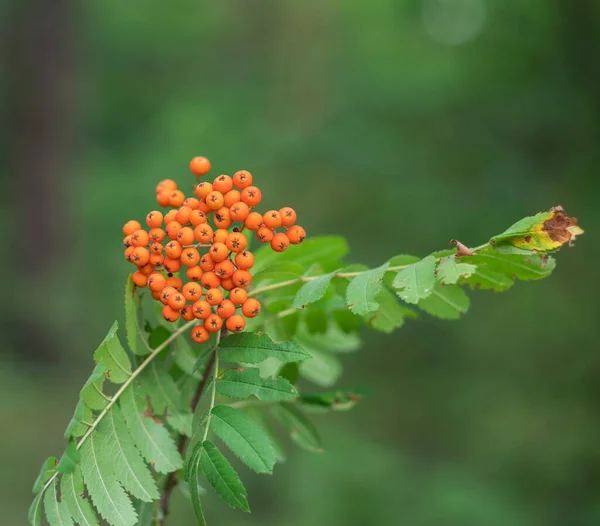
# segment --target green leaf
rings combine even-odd
[[[195,366],[197,359],[197,357],[190,345],[183,337],[178,337],[174,342],[173,360],[176,365],[185,373],[190,376],[194,376],[195,378],[199,379],[201,375],[199,371],[197,371]]]
[[[416,256],[410,255],[399,255],[391,258],[388,262],[390,267],[395,268],[393,267],[406,266],[411,265],[420,261],[422,259]],[[396,275],[394,272],[388,272],[384,275],[383,280],[385,286],[391,288]]]
[[[556,265],[554,259],[544,255],[532,254],[528,255],[516,254],[503,254],[491,248],[489,248],[472,256],[466,256],[460,259],[479,266],[481,265],[490,270],[508,277],[512,279],[529,280],[534,280],[546,278],[551,274]]]
[[[76,466],[73,472],[63,476],[61,480],[62,501],[65,505],[69,513],[76,523],[82,526],[98,526],[98,519],[89,501],[83,496],[84,492],[84,485],[80,467]]]
[[[275,462],[274,452],[267,436],[247,415],[233,408],[217,404],[212,410],[211,429],[231,450],[238,457],[249,467],[258,473],[271,473]]]
[[[419,302],[418,307],[429,314],[444,319],[457,319],[468,310],[470,303],[469,297],[462,289],[456,286],[443,286],[436,284],[431,296]]]
[[[331,313],[336,323],[343,332],[348,333],[353,333],[359,330],[361,326],[360,322],[360,318],[355,315],[347,309],[336,309]]]
[[[143,391],[132,384],[123,393],[120,399],[122,411],[134,442],[146,460],[152,464],[158,473],[168,473],[180,469],[183,465],[183,461],[171,437],[165,427],[154,420],[153,415],[146,413],[147,408],[146,399]]]
[[[150,502],[160,497],[155,481],[134,444],[120,409],[116,403],[100,422],[98,429],[106,439],[106,445],[110,450],[115,476],[124,489],[140,500]]]
[[[318,277],[304,283],[297,293],[292,304],[292,308],[299,309],[305,308],[306,305],[316,302],[324,296],[328,288],[331,281],[337,272],[337,270]]]
[[[102,517],[113,526],[134,526],[137,521],[137,516],[129,498],[121,486],[116,480],[111,450],[106,443],[106,438],[97,431],[90,434],[80,449],[81,455],[81,471],[90,496],[96,508]]]
[[[106,370],[108,379],[112,382],[119,384],[125,382],[131,374],[131,363],[127,354],[123,348],[117,336],[118,324],[116,320],[103,341],[94,353],[94,360],[98,363],[102,363]]]
[[[379,308],[379,304],[376,300],[377,296],[382,290],[382,280],[390,264],[386,262],[385,264],[377,268],[362,273],[351,280],[346,292],[346,301],[351,311],[358,315],[362,316],[375,311]]]
[[[147,355],[150,351],[143,343],[139,334],[137,313],[136,296],[135,288],[130,275],[129,276],[126,283],[125,300],[126,333],[128,345],[133,353],[139,355]]]
[[[241,334],[232,334],[220,342],[219,355],[223,360],[231,362],[238,362],[252,364],[260,363],[268,358],[275,358],[282,362],[297,362],[310,358],[310,354],[303,350],[297,343],[291,342],[275,342],[266,334],[239,333]]]
[[[79,400],[76,406],[74,414],[68,425],[64,435],[65,438],[75,437],[79,437],[85,434],[85,433],[89,427],[89,424],[92,419],[92,410],[84,404],[83,400]]]
[[[92,409],[99,410],[103,409],[108,403],[108,399],[103,393],[103,386],[106,376],[106,369],[102,363],[98,363],[95,367],[91,375],[80,392],[80,398],[86,405]]]
[[[437,270],[437,277],[440,282],[445,285],[456,284],[461,277],[464,278],[468,277],[474,273],[476,269],[476,266],[468,263],[458,262],[454,255],[441,260]]]
[[[247,500],[247,493],[238,475],[232,466],[212,442],[208,441],[204,441],[204,449],[205,453],[200,457],[200,464],[202,471],[209,482],[215,489],[222,499],[233,508],[237,508],[246,512],[250,511]]]
[[[206,522],[204,517],[200,498],[198,478],[199,477],[201,457],[204,450],[202,442],[198,442],[193,448],[188,465],[187,476],[189,484],[190,494],[197,520],[199,526],[206,526]]]
[[[316,429],[303,413],[296,408],[288,404],[278,404],[272,408],[272,413],[283,426],[289,431],[291,439],[302,448],[310,452],[319,453],[323,452],[321,441]]]
[[[300,403],[309,407],[335,411],[346,411],[354,407],[366,394],[361,390],[339,390],[327,392],[301,395],[300,399]]]
[[[465,284],[474,289],[488,290],[490,289],[498,292],[508,290],[515,282],[510,278],[502,274],[492,271],[484,265],[477,265],[475,270],[469,277],[460,279],[459,284]]]
[[[171,335],[171,331],[165,327],[160,325],[153,328],[149,333],[148,340],[148,344],[152,349],[156,349],[160,345],[164,343]]]
[[[31,526],[41,526],[42,502],[43,494],[41,493],[36,494],[28,512],[28,521]]]
[[[59,482],[55,479],[48,489],[46,491],[44,495],[44,508],[47,520],[50,526],[73,526],[73,522],[67,508],[63,502],[58,502],[58,497],[60,493],[57,487]]]
[[[307,309],[303,312],[303,321],[308,331],[313,334],[322,334],[327,331],[328,319],[330,312],[318,306],[311,306],[311,308]]]
[[[283,378],[262,378],[257,368],[248,368],[246,369],[231,369],[224,372],[218,379],[216,385],[216,389],[219,394],[233,398],[243,399],[253,395],[261,400],[270,401],[275,401],[290,400],[296,398],[298,394],[297,390],[290,382]]]
[[[55,457],[48,457],[42,466],[39,474],[34,484],[33,488],[33,492],[36,493],[40,492],[43,488],[46,482],[56,473],[58,461]]]
[[[322,387],[331,387],[337,382],[342,372],[342,366],[340,360],[330,352],[316,349],[311,349],[312,358],[301,363],[299,367],[300,373],[303,377]]]
[[[283,463],[287,460],[280,440],[274,433],[270,425],[267,421],[258,407],[247,407],[244,411],[253,422],[260,427],[260,428],[268,437],[272,447],[275,457],[277,463]]]
[[[403,326],[405,317],[406,309],[399,304],[396,296],[386,289],[382,289],[376,298],[379,305],[378,311],[365,316],[365,322],[373,329],[386,333],[390,333]]]
[[[305,269],[300,265],[292,261],[286,261],[288,262],[275,263],[262,271],[253,275],[253,283],[255,286],[259,284],[264,285],[269,283],[276,283],[296,279],[304,273]]]
[[[431,295],[435,282],[435,258],[430,255],[419,262],[413,264],[402,270],[397,274],[393,284],[394,288],[399,289],[398,295],[408,303],[415,304]]]
[[[56,469],[63,474],[72,473],[75,468],[80,460],[80,454],[77,448],[77,444],[75,440],[70,440],[64,453]]]
[[[181,393],[170,374],[166,371],[161,363],[152,362],[149,366],[142,374],[142,384],[144,389],[150,400],[153,411],[158,415],[168,414],[166,420],[168,424],[181,433],[187,436],[191,436],[192,418],[192,413],[183,402]]]

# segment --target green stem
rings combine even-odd
[[[216,384],[217,380],[219,363],[218,352],[218,347],[220,340],[221,333],[219,332],[217,335],[217,340],[214,352],[215,353],[214,366],[213,380],[211,386],[211,394],[205,429],[203,434],[202,443],[206,441],[209,432],[210,424],[212,413],[212,409],[214,408],[216,399]]]

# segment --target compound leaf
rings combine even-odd
[[[131,363],[127,354],[120,342],[117,335],[118,324],[116,320],[103,341],[94,353],[94,360],[98,363],[102,363],[106,370],[108,379],[112,382],[120,384],[126,381],[131,374]]]
[[[92,409],[99,410],[103,409],[108,403],[108,399],[103,393],[103,387],[106,376],[106,369],[102,363],[98,363],[95,367],[92,373],[80,392],[80,398],[86,405]]]
[[[297,293],[292,304],[292,308],[301,309],[307,305],[315,302],[322,298],[326,293],[330,283],[337,271],[334,271],[311,280],[304,283]]]
[[[258,369],[254,368],[248,368],[246,369],[231,369],[224,372],[218,379],[216,385],[216,389],[219,394],[233,398],[243,399],[253,395],[261,400],[270,401],[275,401],[290,400],[296,398],[298,394],[297,390],[289,381],[284,378],[265,378],[261,377]]]
[[[73,472],[63,476],[61,480],[62,501],[66,506],[71,516],[78,525],[82,526],[98,526],[98,519],[89,501],[83,496],[84,490],[84,484],[80,467],[76,466]]]
[[[275,358],[282,362],[296,362],[308,359],[311,356],[295,342],[274,342],[267,334],[241,333],[239,334],[233,334],[221,341],[219,348],[219,355],[224,360],[232,362],[239,362],[251,364],[259,363],[269,358]]]
[[[60,493],[58,489],[58,481],[56,478],[46,491],[44,495],[44,508],[47,520],[50,526],[73,526],[73,522],[66,506],[64,502],[59,502],[58,497]]]
[[[198,442],[193,448],[188,464],[188,467],[186,471],[187,475],[191,499],[199,526],[206,526],[206,522],[203,513],[200,496],[200,490],[198,481],[200,470],[200,464],[203,451],[204,451],[202,442]]]

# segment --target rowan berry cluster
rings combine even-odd
[[[193,327],[191,334],[193,340],[200,344],[208,341],[211,333],[221,330],[223,323],[230,332],[242,332],[246,327],[246,318],[256,317],[261,311],[260,301],[248,297],[247,288],[252,282],[251,269],[254,263],[254,255],[247,249],[248,241],[242,230],[254,231],[259,242],[270,244],[274,251],[283,252],[292,244],[302,243],[306,235],[303,228],[295,224],[297,215],[292,208],[287,207],[262,214],[253,210],[262,200],[261,190],[253,184],[252,174],[244,169],[231,176],[221,174],[211,182],[198,182],[194,188],[195,196],[187,198],[172,179],[164,179],[156,186],[156,201],[162,207],[172,208],[168,212],[152,211],[146,216],[147,231],[137,221],[131,220],[123,226],[125,258],[139,268],[131,277],[136,287],[148,287],[154,299],[163,303],[162,315],[167,321],[174,322],[181,318],[190,321],[198,318],[199,324]],[[190,169],[198,178],[207,174],[212,166],[205,157],[194,157],[190,163]],[[187,280],[185,284],[181,276],[184,269]]]

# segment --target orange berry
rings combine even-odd
[[[222,207],[216,211],[215,210],[214,221],[215,225],[220,229],[226,229],[230,227],[233,221],[232,221],[229,209],[226,207]]]
[[[166,279],[161,273],[155,272],[148,277],[148,287],[151,291],[156,292],[160,292],[166,285]]]
[[[208,194],[205,200],[207,205],[210,210],[216,210],[222,207],[224,203],[224,197],[222,193],[214,190]]]
[[[148,246],[150,240],[149,235],[145,230],[139,229],[132,234],[131,238],[131,242],[133,246],[139,247],[143,247]]]
[[[220,286],[221,282],[220,278],[213,272],[205,272],[201,279],[202,286],[206,289],[218,288]]]
[[[234,285],[232,278],[221,279],[221,285],[220,283],[221,288],[225,290],[225,291],[229,291],[235,287],[235,283]]]
[[[245,170],[240,170],[234,174],[233,179],[234,186],[240,189],[244,189],[252,184],[252,174]]]
[[[177,277],[173,276],[170,277],[166,279],[166,286],[171,287],[177,290],[177,291],[181,291],[183,286],[183,283],[181,279]]]
[[[173,221],[176,221],[176,217],[178,212],[178,210],[171,210],[164,215],[164,219],[163,220],[165,225],[166,225]]]
[[[191,214],[190,213],[189,221],[194,227],[198,226],[198,225],[207,223],[207,218],[205,213],[199,210],[193,210]]]
[[[254,258],[253,254],[249,251],[245,251],[238,253],[235,257],[235,264],[239,269],[246,270],[251,269],[254,263]]]
[[[180,316],[180,312],[179,311],[174,309],[169,305],[165,305],[162,310],[162,315],[164,319],[170,322],[174,322],[178,320]]]
[[[184,285],[182,292],[184,296],[187,301],[191,301],[193,302],[198,300],[202,295],[202,290],[201,285],[195,282],[189,282]]]
[[[169,207],[171,190],[165,190],[165,191],[158,193],[157,192],[156,198],[157,204],[162,207],[167,207],[168,205]]]
[[[247,204],[240,201],[235,203],[231,205],[230,212],[232,220],[236,222],[241,222],[247,219],[248,215],[250,214],[250,210]]]
[[[228,257],[229,253],[227,246],[223,243],[219,242],[214,242],[210,249],[210,253],[212,260],[216,263],[223,261]]]
[[[187,305],[182,308],[181,312],[181,316],[184,320],[189,321],[195,319],[193,312],[192,306],[191,305]]]
[[[159,291],[153,291],[152,290],[151,295],[153,299],[158,301],[160,300],[161,292]]]
[[[229,298],[235,305],[241,305],[246,302],[247,298],[247,291],[241,288],[234,288],[234,289],[230,291]]]
[[[199,281],[201,279],[203,272],[201,268],[197,266],[195,267],[191,267],[186,270],[186,274],[187,278],[195,282]]]
[[[177,211],[176,216],[176,221],[183,225],[189,223],[189,218],[192,211],[191,207],[183,206]]]
[[[157,195],[158,194],[167,190],[171,191],[177,189],[177,183],[171,179],[166,179],[161,181],[157,184],[157,185],[155,190]]]
[[[180,242],[176,240],[168,242],[165,246],[165,254],[167,258],[174,259],[178,259],[181,255],[183,251],[183,248]]]
[[[169,206],[176,208],[181,207],[185,199],[185,197],[184,193],[180,190],[172,190],[169,196]]]
[[[177,233],[177,240],[180,242],[182,246],[185,246],[193,244],[195,239],[194,232],[190,227],[184,227]]]
[[[259,241],[264,243],[269,242],[273,239],[274,235],[274,232],[269,228],[265,226],[261,226],[258,230],[257,229],[256,236]]]
[[[241,202],[241,193],[237,190],[229,190],[224,196],[224,205],[229,208],[230,208],[235,204],[239,202]]]
[[[242,314],[248,318],[252,318],[257,317],[261,310],[261,305],[259,301],[253,298],[249,298],[242,306]]]
[[[147,214],[146,219],[146,224],[147,224],[149,228],[157,228],[161,226],[163,219],[163,215],[161,212],[157,211],[152,211]]]
[[[231,177],[227,175],[223,174],[215,179],[213,183],[213,189],[223,194],[225,194],[232,190],[233,186],[233,182]]]
[[[246,238],[243,233],[238,232],[230,233],[225,241],[225,244],[230,251],[237,253],[243,251],[247,247],[248,243]]]
[[[193,211],[197,209],[199,205],[199,200],[193,197],[188,197],[184,202],[183,206],[189,207]]]
[[[211,313],[211,307],[209,303],[204,300],[197,300],[192,306],[192,310],[195,318],[200,319],[206,319]]]
[[[263,223],[263,216],[257,212],[250,212],[244,221],[245,227],[252,231],[256,231],[260,228]]]
[[[304,229],[300,226],[294,225],[287,230],[286,234],[291,244],[299,244],[304,241],[306,237],[306,233]]]
[[[228,300],[229,299],[224,299],[217,307],[217,313],[221,318],[225,319],[229,318],[235,314],[236,308],[232,301]]]
[[[150,252],[153,254],[161,254],[164,249],[162,245],[158,242],[155,242],[150,245]]]
[[[178,292],[179,293],[173,294],[171,295],[168,301],[168,305],[173,309],[179,311],[185,306],[186,302],[185,298],[184,298],[183,294]]]
[[[283,233],[276,233],[271,241],[271,246],[274,251],[279,252],[284,252],[288,247],[290,242],[288,236]]]
[[[125,247],[129,247],[132,246],[132,241],[133,235],[129,235],[124,238],[123,243]]]
[[[151,241],[155,243],[160,243],[165,239],[166,235],[165,231],[161,228],[154,228],[149,231],[149,235],[150,241]]]
[[[206,244],[211,242],[214,237],[214,232],[211,226],[207,224],[202,224],[195,227],[194,232],[194,236],[197,241],[202,244]]]
[[[130,246],[125,249],[124,254],[125,258],[127,261],[131,261],[131,255],[135,247],[131,246]]]
[[[199,202],[198,210],[202,211],[203,212],[208,215],[208,214],[212,213],[213,210],[209,207],[205,201],[206,200],[203,200]]]
[[[246,186],[242,191],[241,196],[241,200],[251,207],[256,206],[261,202],[262,198],[262,194],[258,187],[254,186]]]
[[[296,213],[293,208],[288,207],[284,207],[279,210],[281,216],[282,222],[282,226],[289,227],[295,224],[297,217]]]
[[[137,221],[133,220],[129,220],[123,227],[122,231],[124,236],[132,235],[136,231],[141,229],[141,224]]]
[[[207,182],[200,182],[195,188],[195,192],[198,197],[202,200],[206,198],[213,190],[213,186],[211,183]]]
[[[203,325],[198,325],[193,328],[191,333],[191,337],[193,341],[199,344],[202,344],[206,342],[210,339],[210,334]]]
[[[215,265],[214,270],[215,274],[222,280],[230,278],[235,270],[236,270],[234,264],[228,259],[223,260],[225,261],[220,262]]]
[[[224,243],[227,238],[229,234],[229,230],[222,228],[220,228],[215,232],[215,236],[213,240],[214,243]]]
[[[178,292],[174,287],[166,285],[162,290],[161,293],[160,300],[164,305],[168,305],[168,301],[172,294],[174,294]]]
[[[178,272],[181,268],[182,264],[180,260],[180,259],[165,258],[163,263],[163,267],[170,273],[174,273]]]
[[[211,165],[210,161],[206,158],[202,156],[196,156],[191,160],[189,165],[191,172],[198,176],[202,176],[209,172]]]
[[[230,332],[234,333],[238,333],[243,331],[246,325],[246,321],[244,317],[238,314],[235,314],[228,318],[226,322],[226,327]]]
[[[213,306],[217,305],[222,302],[224,298],[222,293],[220,289],[216,288],[212,288],[206,291],[205,296],[206,300],[209,304]]]
[[[282,223],[282,219],[280,213],[275,210],[270,210],[263,215],[263,221],[265,225],[269,228],[274,229],[280,227]]]
[[[161,266],[163,265],[165,257],[161,254],[158,254],[152,253],[149,259],[149,263],[153,265],[154,267]]]
[[[201,257],[200,262],[200,267],[202,271],[207,272],[214,270],[215,264],[208,252]]]
[[[205,319],[204,324],[205,329],[209,332],[213,333],[217,332],[222,328],[223,322],[222,318],[216,314],[211,314]]]
[[[142,266],[146,265],[149,261],[150,255],[149,251],[144,247],[134,247],[131,253],[130,257],[130,261],[137,266]]]
[[[246,270],[239,269],[234,272],[231,278],[236,287],[245,288],[250,285],[252,281],[252,277],[250,273]]]
[[[179,222],[175,221],[170,221],[166,226],[166,232],[169,238],[174,240],[177,239],[177,236],[179,232],[183,227]]]
[[[197,249],[193,248],[184,249],[180,258],[181,262],[188,267],[194,267],[198,265],[200,259],[200,255]]]
[[[155,269],[153,265],[150,262],[145,265],[140,267],[138,267],[138,271],[145,275],[146,276],[148,276],[153,273]]]
[[[143,288],[141,287],[146,287],[148,279],[148,277],[140,271],[139,270],[133,273],[131,278],[134,284],[138,287]]]

